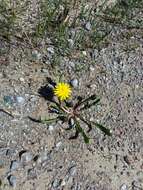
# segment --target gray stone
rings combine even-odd
[[[48,47],[47,50],[49,53],[54,54],[54,47]]]
[[[14,102],[14,100],[13,96],[4,96],[4,98],[3,99],[5,104],[8,105],[12,105]]]
[[[58,149],[62,146],[62,142],[61,141],[57,143],[56,146],[56,150],[60,150]]]
[[[20,96],[16,96],[15,99],[16,103],[20,104],[24,104],[25,100],[26,99]]]
[[[69,121],[69,126],[70,128],[74,128],[75,126],[75,122],[73,118],[72,117]]]
[[[74,46],[74,41],[72,39],[68,39],[70,49],[71,48]]]
[[[33,154],[32,156],[31,152],[24,152],[21,156],[21,162],[26,162],[24,163],[29,162],[33,159]]]
[[[16,177],[12,175],[11,174],[8,178],[9,184],[14,187],[16,186]]]
[[[91,66],[90,67],[90,71],[93,72],[95,71],[95,67]]]
[[[44,68],[40,71],[44,73],[49,73],[48,69],[44,69]]]
[[[77,170],[76,166],[74,166],[70,168],[69,171],[68,171],[70,176],[74,176],[76,174]]]
[[[61,180],[57,179],[55,179],[52,184],[53,188],[56,188],[60,186],[61,184]]]
[[[87,51],[82,51],[82,54],[85,56],[87,56]]]
[[[10,169],[12,171],[18,169],[20,165],[18,161],[15,160],[11,162]]]
[[[50,65],[50,61],[48,59],[47,61],[46,59],[45,64]]]
[[[71,61],[69,61],[68,64],[70,67],[75,68],[75,62]]]
[[[48,129],[51,133],[54,129],[54,126],[53,125],[49,125],[48,128]]]
[[[66,181],[63,179],[61,183],[61,186],[65,186],[66,185]]]
[[[41,58],[41,52],[40,54],[37,50],[33,50],[35,51],[32,51],[32,58],[35,60],[40,60]]]
[[[18,79],[22,82],[26,81],[25,80],[23,77],[21,77]]]
[[[79,81],[76,79],[72,79],[70,82],[71,86],[75,88],[77,88],[79,84]]]
[[[87,22],[85,26],[85,28],[89,31],[92,29],[91,24],[90,22]]]
[[[120,190],[128,190],[128,186],[126,184],[122,184],[120,188]]]

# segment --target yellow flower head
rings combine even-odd
[[[59,83],[55,86],[54,93],[61,101],[65,100],[71,96],[71,88],[69,84],[61,82],[62,83]]]

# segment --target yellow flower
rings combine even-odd
[[[54,93],[61,101],[65,100],[71,96],[71,88],[69,84],[61,82],[62,83],[59,83],[55,86]]]

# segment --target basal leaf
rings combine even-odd
[[[81,133],[82,137],[83,135],[84,141],[87,145],[89,142],[89,138],[85,133],[84,131],[80,126],[79,122],[76,120],[75,119],[76,124],[76,128],[79,133]]]
[[[102,125],[94,122],[91,123],[94,125],[107,135],[110,136],[112,135],[111,131],[109,131],[111,130],[106,128]]]
[[[48,119],[41,119],[41,123],[46,124],[50,124],[54,122],[58,121],[58,117],[54,118]]]
[[[94,94],[88,97],[89,98],[84,99],[76,104],[75,108],[76,108],[82,105],[91,100],[95,100],[96,99],[96,95]]]
[[[87,145],[89,142],[89,137],[85,134],[84,130],[82,133],[84,140],[84,141]]]
[[[83,110],[88,109],[92,106],[96,105],[100,100],[100,98],[97,98],[94,102],[90,103],[87,102],[84,106],[85,107],[83,107],[79,110]]]

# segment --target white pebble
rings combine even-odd
[[[77,88],[79,84],[79,81],[76,79],[72,79],[70,82],[70,84],[73,86],[71,87]]]
[[[126,184],[122,184],[124,185],[121,185],[120,190],[128,190],[128,188]]]

